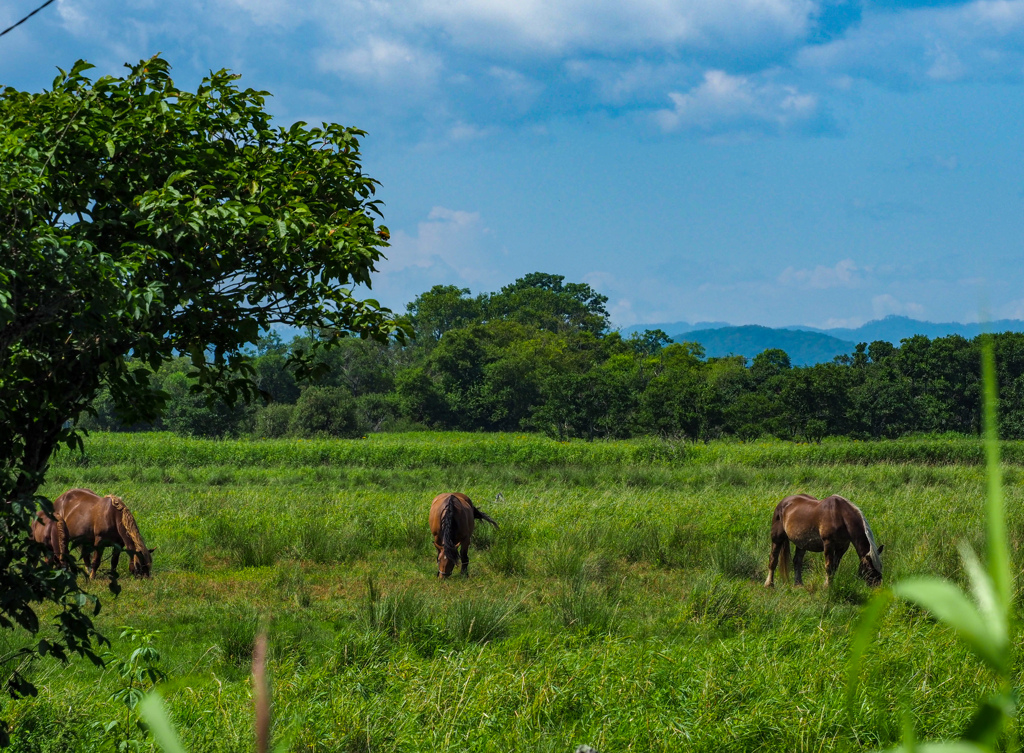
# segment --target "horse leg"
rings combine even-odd
[[[779,558],[784,544],[772,541],[769,563],[769,571],[764,586],[769,588],[774,587],[774,577],[775,571],[778,565]]]
[[[102,551],[99,546],[100,542],[98,540],[95,544],[95,548],[92,556],[92,560],[90,568],[89,576],[90,580],[94,578],[100,566],[102,557]]]
[[[113,579],[117,579],[117,569],[120,555],[121,551],[119,547],[115,546],[112,551],[111,560],[111,575]]]
[[[459,549],[461,561],[461,574],[467,578],[469,574],[468,569],[469,561],[468,552],[469,544],[468,540],[463,544],[461,545]]]
[[[825,583],[826,587],[830,586],[832,577],[838,568],[839,564],[849,545],[848,543],[834,543],[828,540],[824,545],[825,568],[826,574]]]
[[[803,561],[806,550],[796,546],[793,558],[794,576],[794,586],[803,586],[802,577]]]

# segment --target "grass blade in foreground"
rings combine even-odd
[[[167,714],[160,695],[156,692],[151,692],[139,704],[139,709],[142,717],[149,726],[154,739],[165,753],[186,753],[180,742]]]
[[[895,594],[928,610],[941,622],[952,628],[964,643],[995,672],[999,680],[999,692],[982,701],[962,740],[916,745],[912,729],[904,732],[904,743],[898,750],[913,752],[996,751],[1008,723],[1015,714],[1015,698],[1012,686],[1012,646],[1009,623],[1013,591],[1006,531],[996,414],[997,397],[993,346],[990,337],[982,346],[983,422],[987,475],[986,525],[988,566],[986,571],[968,546],[962,546],[961,553],[972,588],[973,600],[951,581],[935,578],[917,578],[898,583],[892,590]],[[868,605],[852,640],[847,703],[852,714],[859,664],[867,644],[874,632],[884,601],[879,596]],[[1015,740],[1008,742],[1003,750],[1016,750]]]

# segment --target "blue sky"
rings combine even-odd
[[[875,0],[311,0],[301,3],[278,0],[60,0],[0,40],[0,84],[33,91],[47,87],[56,70],[84,57],[106,74],[159,51],[172,63],[178,85],[193,87],[209,69],[230,68],[243,75],[242,84],[273,92],[270,109],[282,123],[332,121],[365,129],[364,168],[379,181],[393,245],[375,280],[372,295],[396,310],[433,284],[451,283],[486,292],[534,270],[588,282],[606,295],[616,325],[684,320],[783,325],[852,326],[893,313],[934,321],[1024,317],[1024,0]],[[8,0],[0,5],[0,28],[32,10],[40,0]]]

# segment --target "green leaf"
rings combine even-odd
[[[1007,610],[1000,604],[991,579],[968,544],[963,543],[960,548],[961,554],[972,588],[979,611],[987,623],[994,636],[1000,644],[1005,645],[1008,640]]]
[[[892,592],[885,590],[880,590],[874,595],[863,611],[860,619],[853,633],[850,655],[847,670],[847,681],[846,704],[848,714],[852,715],[857,689],[862,658],[877,632],[877,625],[892,599]]]
[[[979,707],[964,733],[963,738],[994,749],[1003,731],[1007,720],[1013,716],[1015,709],[1014,699],[1008,694],[1002,694],[985,699]]]
[[[108,158],[113,158],[115,154],[115,146],[113,142],[108,139],[105,143],[105,147],[107,154]]]
[[[1005,646],[998,640],[998,634],[992,630],[977,608],[958,587],[948,581],[935,578],[917,578],[898,583],[892,590],[897,596],[916,603],[928,610],[939,620],[955,630],[959,636],[977,656],[997,672],[1003,672],[1006,668]]]
[[[1007,613],[1012,599],[1012,585],[1011,566],[1006,533],[996,409],[998,400],[993,342],[991,336],[986,336],[982,342],[983,421],[985,444],[987,484],[986,524],[987,540],[987,554],[990,571],[999,602]]]
[[[141,716],[149,726],[154,739],[166,753],[185,753],[185,750],[181,744],[167,714],[159,694],[154,692],[147,695],[139,704],[138,709]]]

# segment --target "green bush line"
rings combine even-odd
[[[378,434],[357,440],[223,440],[186,438],[167,433],[110,434],[94,433],[85,440],[85,453],[65,450],[54,456],[53,468],[120,465],[198,467],[213,465],[247,467],[306,467],[326,465],[384,469],[453,468],[467,466],[539,468],[562,466],[605,467],[609,465],[695,465],[738,464],[758,468],[772,468],[796,465],[864,465],[887,464],[980,465],[985,461],[981,439],[970,437],[933,437],[875,441],[833,440],[817,444],[798,444],[779,441],[699,443],[650,439],[584,442],[560,442],[536,435],[421,432],[410,434]],[[1024,466],[1024,441],[1003,443],[1004,462]]]

